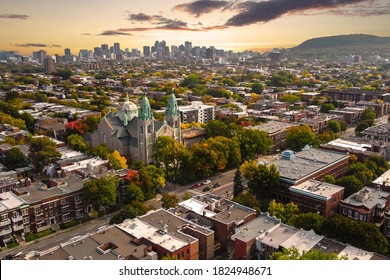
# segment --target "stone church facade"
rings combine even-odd
[[[172,93],[169,98],[164,121],[154,120],[148,98],[144,95],[141,101],[139,112],[137,106],[126,97],[126,100],[118,112],[110,112],[105,116],[101,120],[96,131],[93,133],[91,138],[93,147],[104,143],[111,149],[119,151],[121,155],[132,161],[139,160],[146,164],[150,164],[153,162],[152,155],[152,146],[158,136],[169,136],[175,139],[176,141],[181,142],[180,115],[175,95]]]

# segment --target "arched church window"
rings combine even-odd
[[[152,125],[148,125],[148,133],[152,133]]]
[[[141,124],[139,128],[139,133],[143,133],[143,126]]]

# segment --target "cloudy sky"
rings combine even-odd
[[[316,37],[357,33],[384,36],[390,36],[390,0],[232,0],[162,0],[158,1],[140,0],[0,0],[0,50],[16,50],[28,55],[37,50],[44,49],[50,54],[63,54],[63,48],[70,48],[73,54],[78,54],[79,49],[88,49],[105,44],[121,43],[121,48],[140,48],[145,45],[153,45],[156,40],[165,40],[168,45],[179,45],[186,41],[192,41],[193,45],[210,46],[236,51],[249,49],[263,51],[278,47],[293,47],[308,39]]]

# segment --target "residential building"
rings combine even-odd
[[[313,132],[317,133],[321,133],[325,131],[327,127],[329,121],[334,120],[339,121],[344,119],[340,115],[330,114],[319,114],[312,117],[307,117],[300,120],[300,123],[309,125],[313,131]]]
[[[328,219],[332,214],[336,212],[339,205],[341,201],[344,197],[344,187],[343,187],[314,180],[309,180],[300,184],[289,187],[290,193],[290,201],[298,205],[300,210],[305,211],[309,211],[316,212],[321,215]]]
[[[56,64],[55,59],[54,59],[50,57],[44,59],[44,67],[45,73],[51,74],[52,73],[56,71]]]
[[[205,105],[200,101],[194,101],[188,106],[181,106],[179,107],[181,122],[186,123],[198,122],[201,123],[206,123],[212,120],[214,120],[215,116],[214,107],[215,106]]]
[[[299,125],[295,124],[276,121],[267,121],[269,122],[265,123],[255,126],[249,127],[245,127],[245,129],[252,129],[261,131],[265,131],[270,139],[272,139],[273,143],[271,147],[271,151],[272,153],[276,153],[281,150],[285,148],[285,144],[286,138],[290,128],[297,126]]]
[[[261,213],[258,217],[236,229],[236,233],[231,236],[231,238],[234,242],[234,255],[235,259],[246,260],[253,258],[256,254],[256,239],[261,233],[268,232],[272,231],[280,225],[281,221],[275,217],[271,217],[268,213]]]
[[[199,143],[207,138],[207,134],[205,129],[203,128],[192,127],[192,128],[182,130],[182,142],[185,147],[190,147],[195,144],[198,143]]]
[[[351,107],[344,107],[346,108],[332,110],[329,112],[333,114],[342,116],[347,124],[350,125],[355,125],[361,118],[362,114],[364,110],[363,108]]]
[[[66,129],[67,119],[61,118],[48,118],[44,118],[38,119],[35,124],[35,131],[40,133],[41,134],[52,137],[55,139],[61,139],[64,134]]]
[[[389,112],[389,104],[388,102],[370,101],[360,101],[355,104],[356,107],[361,107],[365,109],[368,108],[372,108],[375,112],[377,117],[381,117]]]
[[[336,100],[347,101],[352,101],[356,103],[360,101],[371,101],[375,99],[379,99],[384,101],[385,102],[390,102],[390,95],[389,93],[379,92],[370,91],[366,91],[338,90],[323,90],[321,93],[322,96]]]
[[[345,199],[341,201],[340,206],[340,213],[343,215],[355,220],[358,220],[368,222],[372,222],[377,224],[382,225],[385,212],[390,211],[390,192],[383,190],[377,187],[374,188],[370,187],[364,187],[363,189]]]

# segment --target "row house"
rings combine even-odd
[[[28,204],[22,199],[13,193],[8,191],[0,193],[0,214],[1,218],[0,223],[0,243],[3,247],[8,243],[13,241],[17,241],[15,235],[19,235],[23,234],[24,230],[24,225],[29,224],[29,219]]]
[[[262,131],[266,132],[268,136],[273,142],[273,143],[270,149],[272,153],[276,153],[281,150],[285,148],[285,144],[287,135],[289,131],[292,127],[294,127],[298,126],[297,124],[281,122],[279,121],[268,121],[268,122],[256,126],[246,127],[244,128],[246,129],[250,129]]]
[[[352,101],[356,103],[360,101],[371,101],[375,99],[377,99],[381,100],[385,102],[390,102],[390,95],[389,93],[379,92],[359,91],[343,90],[325,90],[321,92],[321,96],[335,100],[346,101]]]
[[[385,212],[390,211],[390,192],[382,190],[381,188],[375,187],[364,187],[363,189],[345,199],[341,201],[340,206],[340,213],[343,215],[355,220],[358,220],[366,222],[372,222],[382,226]]]

